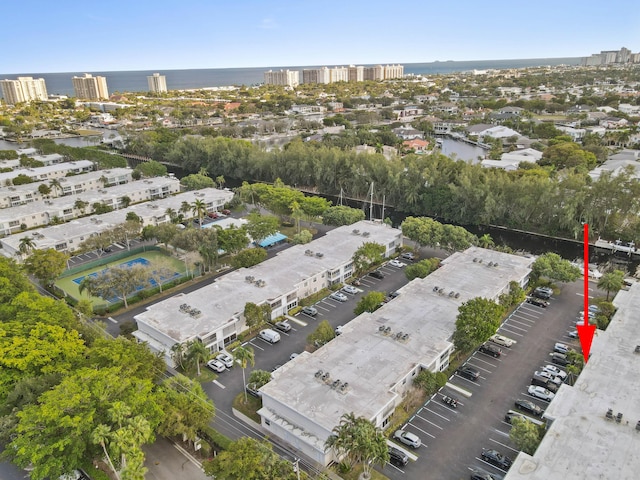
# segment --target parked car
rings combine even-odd
[[[553,290],[549,287],[538,287],[532,292],[532,296],[546,300],[550,299],[553,294]]]
[[[512,464],[512,460],[508,457],[502,454],[495,450],[491,449],[483,449],[482,454],[482,459],[491,464],[495,466],[504,470],[508,470]]]
[[[389,265],[399,268],[406,266],[406,264],[396,259],[392,259],[394,260],[389,261]]]
[[[563,383],[563,379],[559,376],[555,375],[550,372],[543,370],[539,371],[534,372],[534,377],[539,377],[548,379],[546,380],[550,382],[551,382],[557,385],[561,385]]]
[[[489,340],[501,346],[508,347],[506,348],[511,348],[511,346],[518,342],[502,335],[496,334],[495,334],[489,338]]]
[[[501,480],[502,478],[501,476],[497,476],[480,469],[474,468],[472,471],[470,478],[472,480]]]
[[[554,398],[555,394],[545,388],[540,386],[530,385],[528,388],[528,393],[532,396],[539,399],[549,402]]]
[[[401,254],[401,258],[406,259],[412,261],[416,258],[415,257],[414,253],[410,252],[405,252]]]
[[[292,328],[290,324],[286,321],[279,321],[275,323],[275,327],[279,330],[283,332],[289,332]]]
[[[410,432],[402,430],[398,430],[394,433],[393,438],[403,444],[415,449],[421,447],[421,439],[416,435]]]
[[[378,270],[373,270],[375,271],[370,272],[369,275],[374,278],[378,279],[382,279],[386,276],[382,272]]]
[[[552,383],[549,379],[545,377],[541,377],[534,374],[531,379],[530,384],[534,386],[538,386],[546,389],[555,394],[559,388],[557,384]]]
[[[549,306],[549,302],[540,298],[534,297],[527,297],[526,302],[533,305],[545,308]]]
[[[262,396],[262,393],[258,391],[258,388],[256,384],[250,383],[245,386],[245,388],[248,394],[258,398]]]
[[[570,338],[577,339],[579,336],[577,329],[569,332],[568,335]]]
[[[302,308],[302,313],[311,316],[316,316],[318,312],[316,308],[311,306],[306,306]]]
[[[279,342],[281,338],[279,333],[274,330],[270,329],[264,329],[259,332],[259,337],[264,340],[272,344]]]
[[[339,325],[335,327],[335,335],[337,336],[342,334],[343,332],[343,326],[341,325]]]
[[[216,372],[220,373],[225,371],[226,369],[225,365],[220,360],[216,359],[211,360],[206,363],[207,367]]]
[[[601,310],[599,306],[592,304],[588,307],[589,312],[594,312],[592,313],[596,314],[600,313]]]
[[[563,370],[554,365],[549,365],[547,364],[541,368],[542,371],[546,371],[554,375],[560,377],[563,381],[567,378],[567,373]]]
[[[223,351],[218,354],[219,355],[215,358],[220,361],[224,364],[226,368],[230,368],[233,367],[234,361],[233,356],[228,353],[224,351]]]
[[[341,290],[346,293],[351,294],[356,294],[360,291],[358,289],[351,285],[345,285]]]
[[[458,375],[473,381],[475,381],[479,378],[480,374],[480,372],[476,369],[470,366],[466,365],[463,366],[459,368],[458,368],[456,372]]]
[[[298,356],[300,355],[297,353],[292,353],[289,358],[291,360],[292,360]]]
[[[498,347],[492,344],[487,342],[479,347],[478,351],[487,355],[488,355],[492,356],[496,358],[501,356],[502,352],[502,350]]]
[[[535,416],[542,416],[543,411],[540,407],[531,401],[522,399],[519,399],[514,402],[515,407],[522,411],[523,411]]]
[[[552,352],[554,353],[550,353],[552,363],[561,366],[567,366],[571,363],[567,356],[565,354],[561,354],[556,352]]]
[[[388,450],[390,459],[389,462],[394,465],[400,467],[406,466],[409,460],[408,456],[398,448],[392,447],[390,446]]]
[[[227,209],[224,209],[220,212],[225,215],[229,215],[231,214],[231,210]]]
[[[573,350],[571,347],[565,344],[561,343],[557,342],[559,343],[555,343],[554,348],[554,352],[565,354]]]
[[[524,414],[511,410],[510,410],[505,414],[504,421],[507,423],[511,424],[512,419],[514,418],[518,418],[520,419],[529,421],[528,416],[527,418]]]
[[[344,294],[340,292],[334,292],[329,295],[329,297],[332,299],[341,302],[346,302],[348,299],[348,297]]]

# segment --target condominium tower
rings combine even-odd
[[[90,74],[85,73],[82,77],[74,76],[72,80],[76,98],[94,100],[108,99],[109,97],[106,80],[106,77],[98,76],[94,77]]]
[[[149,91],[155,93],[160,93],[167,92],[166,77],[155,72],[152,76],[147,76]]]
[[[270,70],[264,73],[264,83],[272,85],[283,85],[291,87],[295,87],[299,85],[299,71],[292,71],[287,69],[287,70],[274,71]]]
[[[12,105],[23,102],[28,102],[32,100],[47,100],[47,92],[44,78],[35,79],[31,77],[18,77],[16,81],[7,79],[0,81],[1,86],[4,99],[7,104]]]

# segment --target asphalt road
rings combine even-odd
[[[469,397],[447,386],[426,402],[408,422],[405,428],[421,437],[423,444],[415,453],[420,457],[401,470],[388,464],[382,471],[391,479],[425,479],[425,471],[430,472],[428,477],[446,480],[468,479],[472,469],[480,469],[493,474],[504,475],[504,471],[489,464],[481,458],[482,448],[494,449],[514,460],[518,451],[509,439],[510,425],[504,421],[505,412],[514,408],[514,401],[519,398],[529,400],[543,408],[547,405],[545,401],[533,398],[526,392],[533,372],[549,362],[549,354],[556,342],[566,343],[579,350],[579,341],[568,336],[583,305],[582,285],[581,281],[563,285],[561,293],[551,299],[549,307],[543,308],[523,303],[506,319],[499,330],[501,334],[517,341],[511,348],[502,348],[502,357],[494,358],[476,351],[466,362],[480,371],[480,378],[475,382],[454,374],[449,380],[450,384],[463,389],[470,393]],[[442,402],[442,395],[453,395],[461,401],[457,409],[453,409]],[[590,289],[590,295],[604,296],[602,292],[596,293],[594,283]]]

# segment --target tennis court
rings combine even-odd
[[[88,295],[86,291],[80,294],[79,285],[85,277],[96,277],[106,272],[110,268],[118,267],[123,268],[139,265],[152,267],[156,265],[160,268],[166,268],[173,270],[173,274],[163,276],[159,279],[163,284],[181,276],[185,271],[184,263],[173,257],[166,255],[159,251],[148,251],[139,253],[101,266],[90,269],[77,275],[58,279],[54,284],[75,299],[88,299],[95,305],[103,305],[106,301],[110,303],[118,301],[118,298],[104,299]],[[138,290],[156,287],[158,283],[153,279],[149,279],[148,284],[139,286]]]

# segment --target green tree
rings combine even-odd
[[[363,470],[363,479],[371,478],[371,469],[376,464],[385,465],[389,460],[388,448],[385,437],[381,429],[377,427],[370,421],[362,417],[357,417],[352,413],[342,415],[340,422],[332,431],[325,444],[325,450],[333,450],[338,458],[346,458],[351,467],[356,464],[362,464]]]
[[[308,335],[307,342],[311,345],[318,347],[323,345],[327,343],[334,338],[336,335],[334,330],[330,323],[326,320],[322,320],[318,325],[315,331]]]
[[[456,319],[456,328],[453,335],[453,342],[456,349],[462,352],[468,351],[475,347],[476,345],[485,341],[496,332],[500,324],[501,318],[505,311],[503,307],[488,299],[478,297],[463,303],[458,309],[458,315]]]
[[[185,357],[189,365],[196,366],[197,375],[200,376],[201,375],[201,371],[200,367],[202,363],[204,363],[209,360],[210,356],[210,352],[202,342],[198,340],[194,340],[187,343],[186,348]]]
[[[249,382],[252,385],[257,389],[263,386],[268,383],[271,379],[271,373],[267,371],[258,369],[252,371],[250,375]]]
[[[251,248],[245,249],[241,251],[236,254],[232,261],[232,265],[238,268],[245,267],[250,267],[259,263],[260,263],[266,259],[268,255],[265,249],[258,248]]]
[[[242,369],[243,379],[243,386],[246,386],[245,370],[248,365],[255,366],[255,356],[253,348],[247,346],[247,347],[240,346],[233,350],[233,355],[234,359],[239,363]],[[244,394],[245,404],[247,401],[247,395],[246,388],[243,388]]]
[[[246,231],[256,243],[277,232],[279,228],[280,223],[277,217],[266,215],[262,215],[256,212],[252,212],[247,217],[248,222],[246,225]]]
[[[28,272],[32,274],[42,283],[47,286],[52,285],[56,278],[65,270],[69,256],[65,253],[56,251],[55,249],[48,249],[44,250],[34,250],[25,262],[25,266]]]
[[[518,450],[520,450],[527,454],[532,455],[534,454],[544,435],[544,426],[540,426],[528,420],[519,417],[515,417],[511,419],[512,426],[509,435],[510,440],[514,443]]]
[[[564,282],[571,282],[576,280],[580,277],[581,273],[579,268],[573,265],[568,261],[561,258],[558,254],[549,252],[539,256],[532,265],[531,278],[534,282],[541,278],[546,278],[557,281]]]
[[[141,265],[136,265],[129,267],[111,267],[107,270],[98,274],[94,277],[90,276],[86,276],[79,285],[80,294],[86,290],[91,295],[103,298],[108,301],[114,297],[123,301],[125,308],[128,308],[127,298],[147,283],[147,272],[145,267]]]
[[[403,235],[414,241],[420,246],[429,246],[434,247],[439,246],[444,234],[443,225],[439,222],[427,217],[407,217],[403,222],[401,226]]]
[[[353,224],[357,222],[365,219],[365,212],[361,209],[352,208],[347,206],[331,206],[322,214],[323,218],[323,223],[326,225],[340,226]]]
[[[32,251],[34,250],[36,246],[35,242],[31,237],[27,236],[20,238],[19,245],[19,252],[23,255],[27,255]]]
[[[192,204],[191,209],[193,213],[198,219],[200,225],[202,225],[203,218],[207,213],[207,208],[206,204],[203,200],[197,199]]]
[[[308,230],[304,229],[299,233],[296,234],[292,237],[291,242],[293,244],[306,244],[311,242],[313,238],[313,237],[312,233]]]
[[[230,254],[234,254],[247,247],[249,240],[245,229],[232,226],[229,228],[223,229],[218,232],[218,236],[219,248]]]
[[[354,267],[357,272],[363,272],[370,269],[373,266],[381,263],[384,257],[386,250],[385,246],[379,244],[374,242],[365,242],[354,252],[353,257]]]
[[[405,275],[409,281],[413,280],[415,278],[424,278],[438,268],[440,261],[438,258],[433,258],[429,259],[426,259],[407,265],[405,269]]]
[[[54,192],[62,191],[62,187],[59,179],[55,178],[51,180],[50,179],[49,185]],[[58,196],[57,193],[56,196]]]
[[[158,428],[158,434],[169,437],[176,436],[184,436],[190,441],[196,441],[199,432],[206,428],[215,415],[215,409],[214,405],[202,388],[201,384],[182,375],[177,375],[169,378],[162,384],[162,395],[159,403],[164,413],[162,421]]]
[[[38,191],[41,195],[46,196],[50,195],[51,191],[51,188],[47,185],[45,183],[41,183],[38,187]]]
[[[74,206],[75,209],[80,210],[81,214],[84,215],[86,211],[86,209],[89,205],[89,202],[87,202],[79,199],[75,201]]]
[[[422,369],[416,376],[413,381],[414,385],[424,390],[429,395],[433,394],[446,384],[447,380],[446,374],[442,372],[432,372],[426,369]]]
[[[140,174],[143,177],[149,178],[154,177],[163,177],[167,175],[167,168],[159,162],[155,161],[141,162],[134,170]]]
[[[495,243],[490,235],[491,234],[485,234],[478,238],[478,246],[482,248],[491,248],[496,245],[495,244]]]
[[[194,190],[198,190],[206,188],[214,188],[215,184],[214,180],[206,176],[202,175],[198,173],[185,176],[180,181],[181,185],[185,187],[189,191]]]
[[[279,455],[274,453],[270,443],[266,441],[261,441],[248,437],[244,437],[232,443],[228,449],[220,452],[214,459],[203,462],[204,472],[212,478],[223,478],[227,480],[296,480],[297,476],[292,463],[282,459]]]
[[[246,302],[244,309],[244,316],[246,325],[249,327],[249,333],[255,327],[260,325],[265,321],[263,309],[259,306],[251,302]]]
[[[372,312],[376,310],[381,306],[385,298],[385,294],[382,292],[372,291],[362,296],[354,310],[354,315],[359,315],[364,312]]]
[[[171,348],[171,357],[175,365],[183,370],[185,369],[186,355],[186,344],[178,342],[174,344]]]
[[[597,284],[598,288],[607,291],[606,302],[609,302],[609,297],[611,292],[617,292],[623,287],[624,283],[625,272],[618,270],[613,270],[615,271],[608,272],[602,275]]]

